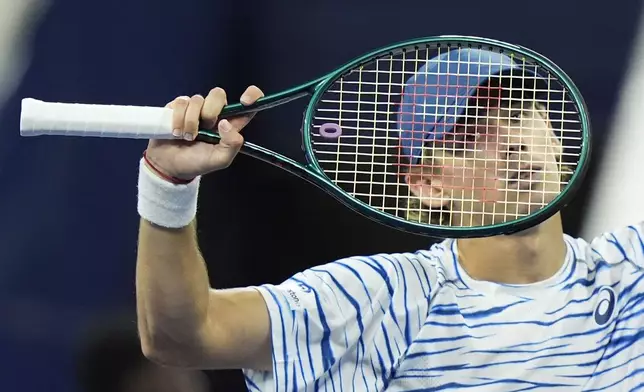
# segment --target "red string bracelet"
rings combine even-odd
[[[143,151],[143,157],[148,167],[150,168],[162,178],[169,182],[176,184],[180,184],[183,185],[191,183],[195,178],[189,179],[184,179],[168,175],[159,170],[157,167],[155,167],[147,157],[147,151]]]

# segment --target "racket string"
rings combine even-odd
[[[471,80],[484,79],[482,68],[498,66],[490,61],[474,61],[460,51],[449,51],[444,48],[429,48],[415,51],[401,51],[372,61],[344,75],[332,84],[319,99],[310,129],[312,151],[319,165],[334,183],[352,196],[380,211],[405,219],[413,212],[430,216],[449,211],[459,219],[448,223],[459,226],[472,226],[504,222],[531,214],[549,204],[569,183],[568,178],[576,169],[584,142],[579,110],[566,87],[548,71],[523,59],[507,55],[520,66],[498,74],[496,86],[489,86],[485,96],[472,97],[462,91],[477,90],[479,94],[485,89]],[[472,135],[461,129],[500,128],[503,123],[506,131],[483,131],[474,136],[478,141],[427,142],[426,129],[445,128],[444,134],[469,139]],[[427,65],[439,56],[452,73],[431,71]],[[530,153],[499,158],[515,145],[528,145]],[[422,161],[439,157],[452,164],[431,168]],[[546,113],[546,126],[534,126],[541,119],[535,114],[541,110]],[[330,136],[325,132],[331,123],[339,126],[339,134]],[[407,147],[420,142],[422,146],[410,155]],[[400,129],[412,129],[404,140]],[[403,110],[408,101],[413,103],[411,112]],[[520,111],[520,122],[515,124],[517,117],[512,111]],[[440,183],[440,194],[431,194],[437,188]],[[465,111],[452,110],[460,104]],[[480,112],[496,112],[491,116]]]

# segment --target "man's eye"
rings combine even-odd
[[[511,122],[515,122],[519,121],[522,117],[523,114],[521,110],[510,111],[510,120]]]
[[[474,133],[468,133],[462,132],[464,133],[458,133],[454,135],[454,143],[456,148],[463,148],[467,147],[468,144],[473,143],[477,140],[477,135]]]

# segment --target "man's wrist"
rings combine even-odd
[[[169,175],[162,170],[156,165],[151,161],[147,155],[147,150],[143,152],[143,159],[144,163],[155,175],[164,180],[170,182],[174,184],[187,184],[193,181],[196,178],[194,177],[187,179]]]
[[[199,185],[201,177],[197,176],[190,182],[181,184],[172,182],[162,177],[142,158],[139,163],[138,196],[137,210],[141,217],[158,226],[169,228],[180,228],[189,225],[196,215]]]

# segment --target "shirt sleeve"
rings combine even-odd
[[[420,329],[425,318],[419,315],[425,313],[432,287],[428,266],[423,264],[415,254],[346,258],[301,272],[278,285],[264,285],[257,287],[264,298],[270,315],[273,352],[273,372],[243,370],[249,391],[270,391],[329,390],[364,389],[361,385],[362,380],[369,384],[369,390],[384,382],[409,343],[413,332]]]
[[[591,242],[591,246],[594,252],[598,253],[603,259],[610,263],[615,263],[623,261],[628,261],[644,269],[644,221],[636,224],[627,226],[611,232],[605,233],[597,237]]]

